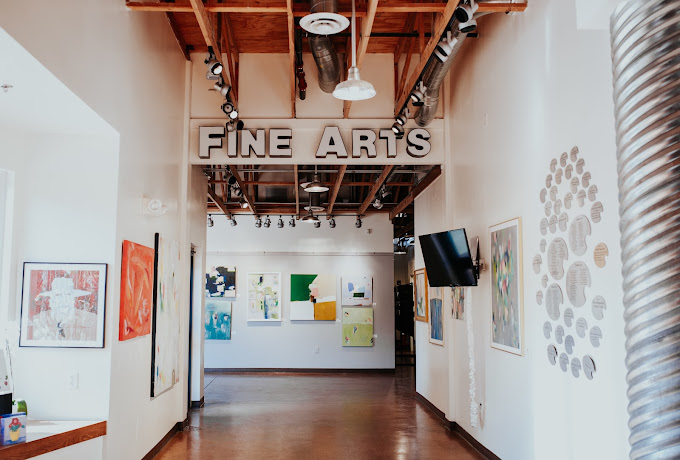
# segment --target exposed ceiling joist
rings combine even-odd
[[[222,213],[230,217],[231,213],[228,209],[225,204],[217,195],[210,185],[208,188],[208,195],[209,199],[213,202]]]
[[[378,178],[362,204],[359,209],[357,213],[359,215],[363,215],[370,205],[378,191],[385,182],[395,165],[388,165],[384,167],[382,172]]]
[[[190,60],[189,52],[187,46],[177,25],[174,16],[172,12],[166,12],[166,17],[180,49],[186,61]]]
[[[441,175],[441,166],[438,165],[433,167],[430,171],[409,193],[406,198],[402,200],[399,204],[390,211],[390,220],[392,220],[412,203],[417,196],[421,193],[436,179]]]
[[[347,165],[342,165],[339,170],[329,198],[329,204],[327,210],[328,216],[327,214],[327,219],[330,219],[332,215],[334,206],[347,168]]]
[[[398,90],[397,94],[401,94],[406,83],[406,80],[409,74],[409,70],[413,54],[417,44],[415,40],[412,40],[408,49],[408,53],[405,61],[400,79],[398,85]]]
[[[235,168],[231,168],[231,173],[236,180],[241,190],[244,199],[250,208],[250,209],[253,214],[257,214],[257,212],[254,203],[246,187],[246,185],[239,174]]]
[[[295,45],[295,29],[292,5],[292,0],[286,0],[287,10],[288,41],[289,49],[289,70],[290,80],[291,102],[291,117],[296,119],[296,68]]]

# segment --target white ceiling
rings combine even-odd
[[[0,86],[7,84],[13,87],[6,92],[0,88],[0,130],[15,132],[35,132],[97,134],[112,133],[114,129],[63,84],[4,30],[0,27]]]

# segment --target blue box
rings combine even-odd
[[[9,445],[21,443],[26,441],[26,426],[27,418],[26,413],[22,412],[18,413],[8,414],[0,417],[0,445]]]

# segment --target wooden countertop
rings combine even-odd
[[[27,442],[6,446],[0,446],[0,457],[4,460],[17,460],[29,458],[47,453],[75,444],[106,435],[106,421],[49,421],[27,420]]]

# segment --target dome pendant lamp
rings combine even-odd
[[[354,101],[370,99],[376,95],[376,91],[371,83],[366,81],[361,80],[359,70],[356,66],[356,35],[355,0],[352,0],[351,34],[352,42],[352,65],[348,71],[348,79],[338,84],[332,94],[335,98],[348,101]]]

